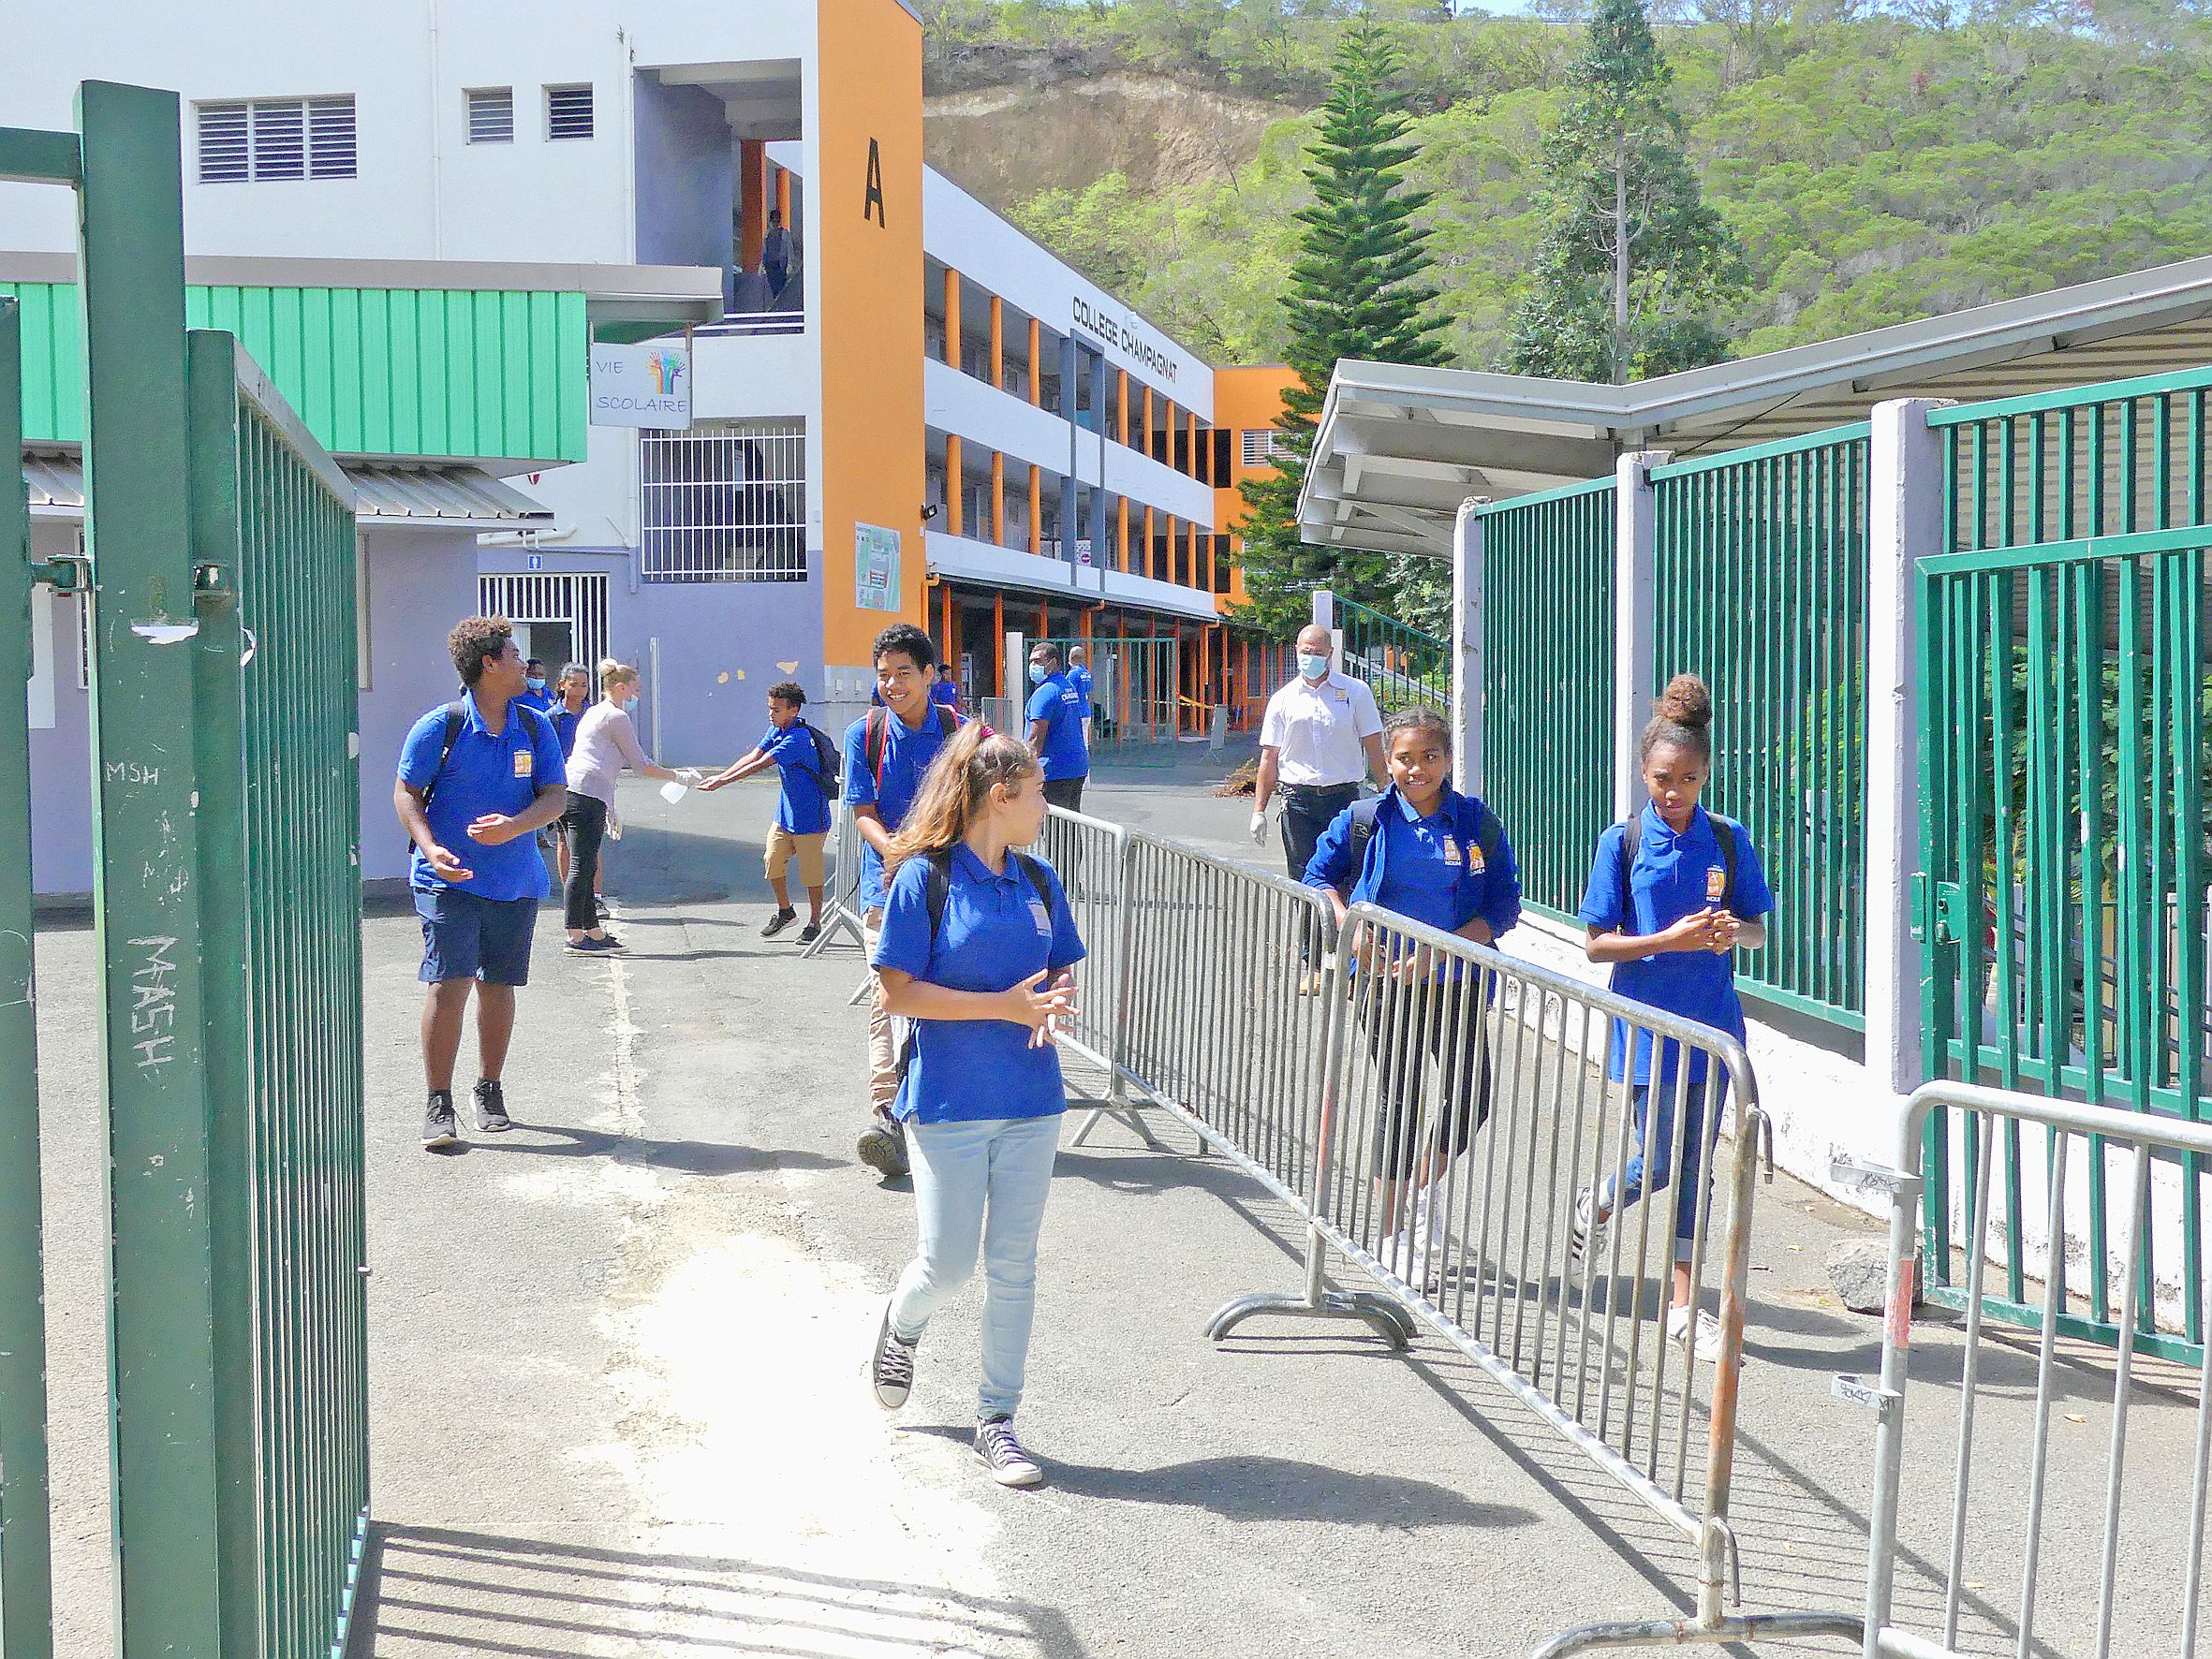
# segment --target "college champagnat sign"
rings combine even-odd
[[[590,349],[589,389],[590,422],[596,425],[653,429],[686,429],[692,424],[691,363],[688,343],[653,343],[633,345],[594,343]]]

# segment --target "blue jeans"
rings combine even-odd
[[[1632,1101],[1639,1150],[1626,1167],[1624,1183],[1616,1193],[1609,1178],[1602,1210],[1609,1218],[1643,1199],[1647,1194],[1676,1186],[1674,1261],[1687,1263],[1692,1256],[1698,1210],[1704,1186],[1704,1167],[1718,1136],[1720,1111],[1705,1112],[1706,1081],[1682,1084],[1679,1096],[1686,1122],[1682,1146],[1685,1179],[1678,1183],[1672,1182],[1676,1085],[1671,1077],[1663,1083],[1632,1085]],[[1659,1102],[1655,1123],[1647,1122],[1649,1099],[1656,1094]]]
[[[1021,1400],[1032,1325],[1038,1242],[1062,1123],[1062,1113],[1036,1117],[907,1125],[920,1229],[920,1251],[905,1270],[893,1297],[891,1325],[902,1341],[918,1342],[935,1310],[958,1292],[973,1272],[981,1251],[987,1284],[981,1325],[981,1376],[978,1418],[1012,1416]]]

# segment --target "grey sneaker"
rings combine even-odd
[[[1026,1487],[1040,1483],[1044,1477],[1043,1470],[1029,1458],[1017,1440],[1010,1417],[987,1418],[978,1424],[974,1447],[995,1481],[1009,1487]]]
[[[1610,1217],[1598,1211],[1594,1189],[1584,1188],[1577,1194],[1571,1228],[1571,1261],[1575,1267],[1584,1267],[1593,1258],[1602,1241],[1604,1227]]]
[[[856,1149],[859,1159],[887,1181],[908,1174],[910,1167],[903,1125],[889,1114],[878,1112],[858,1138]]]
[[[475,1087],[473,1094],[477,1124],[480,1132],[487,1133],[505,1133],[513,1127],[505,1105],[501,1082],[496,1079],[481,1079]]]
[[[916,1346],[899,1338],[892,1325],[892,1299],[887,1298],[881,1314],[868,1369],[872,1390],[878,1404],[886,1411],[894,1411],[907,1402],[911,1391]]]
[[[437,1091],[430,1094],[425,1115],[421,1145],[427,1150],[438,1150],[455,1145],[459,1139],[456,1115],[450,1091]]]

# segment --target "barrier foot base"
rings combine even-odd
[[[835,940],[840,933],[848,934],[856,947],[865,948],[865,936],[860,918],[843,903],[833,902],[823,917],[820,934],[800,952],[800,961],[813,960],[821,955]]]
[[[1393,1301],[1373,1293],[1328,1291],[1317,1302],[1302,1296],[1257,1293],[1231,1299],[1214,1314],[1207,1327],[1208,1340],[1217,1343],[1225,1340],[1243,1321],[1261,1315],[1329,1319],[1349,1318],[1365,1322],[1395,1350],[1408,1348],[1415,1330],[1409,1317]]]
[[[1863,1617],[1846,1613],[1806,1613],[1747,1614],[1705,1624],[1690,1617],[1594,1624],[1578,1627],[1555,1637],[1532,1652],[1529,1659],[1562,1659],[1566,1655],[1601,1650],[1653,1646],[1731,1643],[1756,1640],[1796,1640],[1838,1637],[1863,1643],[1865,1625]]]
[[[1172,1151],[1155,1133],[1140,1108],[1127,1104],[1114,1105],[1094,1103],[1071,1139],[1070,1146],[1083,1147],[1105,1118],[1111,1117],[1128,1127],[1143,1141],[1149,1150],[1164,1152]]]

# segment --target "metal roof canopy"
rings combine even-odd
[[[339,463],[356,491],[356,521],[366,527],[510,530],[548,527],[555,521],[551,509],[472,466],[407,467],[355,462]],[[74,454],[29,451],[22,459],[33,515],[38,518],[76,520],[84,512],[81,461]]]
[[[1851,423],[1884,399],[1918,395],[1969,401],[2052,390],[2212,362],[2212,257],[2204,257],[1618,387],[1492,373],[1347,361],[1338,363],[1317,430],[1313,460],[1298,511],[1305,539],[1320,546],[1434,555],[1448,552],[1456,511],[1468,497],[1503,498],[1606,476],[1623,452],[1658,448],[1684,460]]]

